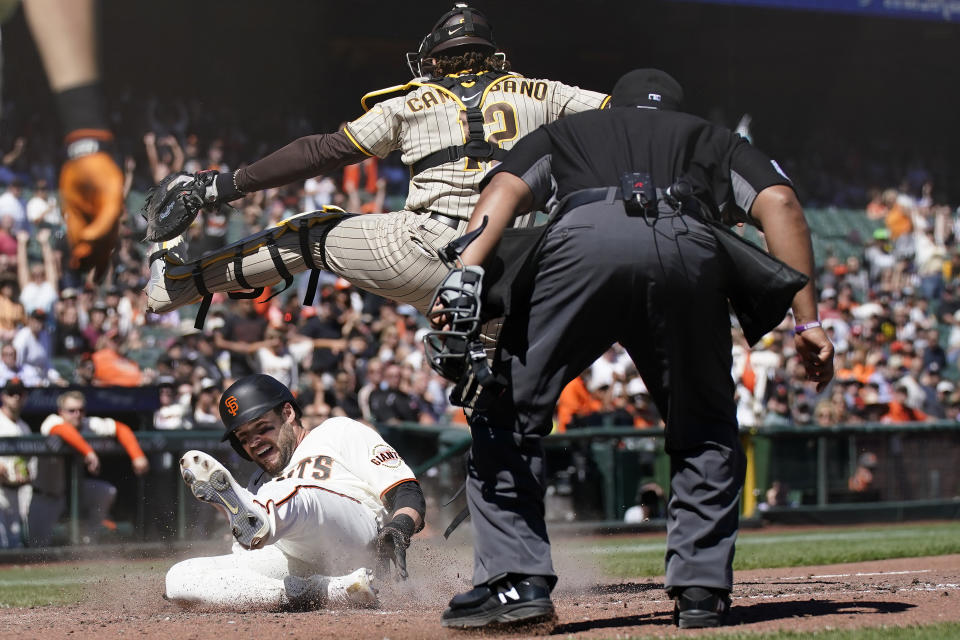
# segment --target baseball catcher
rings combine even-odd
[[[373,580],[388,577],[394,564],[397,578],[406,579],[406,552],[412,536],[422,528],[426,501],[413,473],[396,451],[371,428],[347,418],[331,418],[311,430],[300,421],[301,410],[288,388],[270,376],[258,374],[239,379],[223,393],[219,408],[229,441],[238,454],[261,467],[244,489],[218,461],[201,451],[189,451],[180,459],[181,475],[196,497],[221,509],[228,517],[236,543],[230,555],[190,559],[174,565],[166,574],[166,597],[178,604],[241,610],[260,609],[307,609],[342,606],[369,607],[378,605]]]
[[[497,48],[491,24],[482,13],[460,3],[443,15],[407,60],[415,79],[404,84],[368,94],[360,101],[366,113],[338,132],[304,137],[236,172],[173,175],[155,188],[143,210],[148,224],[147,240],[158,243],[151,253],[151,276],[147,289],[149,310],[160,313],[199,301],[209,301],[213,292],[257,296],[262,288],[284,281],[288,287],[298,272],[329,270],[365,290],[427,312],[436,290],[448,271],[436,252],[462,233],[478,196],[478,185],[485,172],[525,134],[562,116],[604,106],[608,96],[548,80],[527,79],[510,71],[510,64]],[[188,256],[183,233],[202,210],[211,210],[251,192],[327,173],[370,156],[384,157],[397,149],[412,172],[408,197],[403,211],[381,214],[352,215],[333,209],[300,214],[272,228],[194,260]],[[315,274],[306,295],[312,303],[316,280]]]

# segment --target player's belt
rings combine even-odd
[[[450,216],[438,213],[431,213],[428,217],[439,222],[455,230],[458,230],[463,220]]]

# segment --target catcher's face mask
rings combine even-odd
[[[433,325],[443,325],[442,329],[428,331],[424,337],[425,352],[432,368],[449,380],[457,382],[465,375],[470,365],[470,345],[479,337],[481,325],[480,316],[483,270],[478,267],[469,266],[452,269],[438,289],[433,309],[426,315]]]

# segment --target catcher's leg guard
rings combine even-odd
[[[207,301],[215,292],[226,292],[238,297],[258,297],[263,289],[283,281],[289,286],[295,273],[323,267],[323,250],[321,225],[334,224],[347,214],[336,211],[318,211],[301,214],[287,219],[277,225],[218,250],[210,252],[191,262],[186,262],[186,244],[182,237],[158,246],[151,256],[151,276],[147,286],[148,311],[162,313],[199,301]],[[202,324],[203,310],[197,324]]]

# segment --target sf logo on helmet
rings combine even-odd
[[[232,396],[227,397],[224,403],[225,407],[231,416],[236,416],[238,412],[239,408],[238,402],[235,396],[231,395]]]

